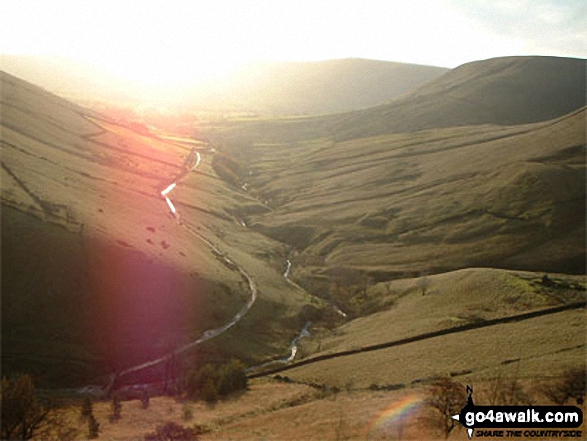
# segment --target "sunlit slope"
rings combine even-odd
[[[580,366],[585,360],[586,331],[584,307],[587,283],[587,277],[552,274],[546,279],[539,273],[474,268],[420,278],[396,280],[376,284],[368,289],[368,298],[379,305],[379,312],[352,320],[333,331],[323,330],[302,341],[301,359],[361,349],[442,331],[430,337],[372,351],[366,351],[316,362],[279,373],[294,378],[342,387],[350,382],[359,387],[394,385],[406,386],[441,376],[485,378],[516,375],[520,378],[534,378],[557,375],[569,366]],[[522,315],[530,311],[546,311],[550,309],[556,312],[500,324],[500,319]],[[559,312],[555,308],[573,304],[581,307]],[[488,321],[495,321],[491,326],[482,327]]]
[[[474,329],[464,332],[446,335],[405,345],[331,359],[294,368],[281,374],[299,381],[308,381],[342,387],[348,384],[363,388],[382,387],[402,388],[421,383],[429,383],[440,376],[451,377],[463,382],[482,379],[509,378],[532,379],[557,376],[570,367],[584,366],[585,354],[585,310],[572,310],[489,328]]]
[[[268,121],[242,121],[226,124],[215,135],[220,139],[228,140],[226,147],[236,146],[240,149],[256,142],[293,142],[324,137],[336,140],[345,140],[393,133],[418,131],[427,129],[486,124],[513,125],[544,121],[559,117],[586,105],[586,61],[582,59],[531,56],[497,58],[469,63],[458,67],[431,81],[419,88],[384,105],[339,115]]]
[[[2,367],[5,372],[24,371],[37,373],[42,384],[67,384],[84,381],[92,374],[107,373],[161,355],[200,336],[202,331],[228,323],[252,295],[243,271],[257,282],[260,298],[243,321],[228,331],[225,337],[234,347],[233,355],[251,360],[281,352],[304,322],[297,315],[311,300],[304,292],[289,285],[281,276],[285,258],[282,246],[239,225],[233,214],[238,206],[255,206],[259,203],[245,194],[235,193],[216,177],[210,165],[210,151],[201,150],[202,164],[186,175],[182,166],[192,147],[139,134],[2,72],[1,128],[2,132]],[[160,191],[183,174],[171,196],[182,223],[173,217]],[[262,322],[262,332],[257,333],[257,324]]]
[[[437,331],[513,316],[531,311],[543,310],[586,300],[587,276],[550,274],[545,282],[541,273],[484,268],[469,268],[436,275],[379,282],[367,288],[366,300],[374,303],[374,313],[352,320],[338,327],[335,332],[322,331],[302,341],[302,354],[326,354],[376,345]],[[587,324],[581,329],[575,329],[579,335],[587,330]],[[570,342],[560,342],[564,346]],[[583,336],[583,344],[587,337]]]
[[[511,127],[482,126],[444,129],[358,139],[344,142],[322,140],[296,145],[256,145],[254,152],[257,161],[249,165],[253,175],[247,178],[251,191],[268,202],[271,212],[246,219],[255,228],[300,250],[294,265],[294,277],[303,278],[313,273],[326,273],[352,267],[365,271],[378,278],[444,271],[473,266],[482,266],[573,273],[582,273],[585,267],[585,109],[549,122]]]

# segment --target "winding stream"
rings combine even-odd
[[[128,368],[112,375],[110,379],[110,383],[106,389],[108,392],[113,386],[115,381],[121,377],[162,363],[168,362],[172,357],[186,352],[198,345],[220,335],[232,327],[244,317],[256,301],[258,292],[256,284],[251,276],[240,266],[233,261],[210,241],[189,225],[183,222],[179,222],[179,215],[169,195],[177,186],[178,182],[185,177],[201,163],[201,156],[194,147],[184,163],[185,170],[178,175],[174,181],[163,190],[160,194],[165,200],[172,214],[178,221],[179,225],[186,229],[196,236],[203,242],[230,267],[234,268],[247,282],[251,295],[248,301],[237,313],[230,322],[220,327],[204,331],[199,338],[180,347],[168,354],[163,356]],[[88,386],[77,390],[83,393],[99,393],[104,391],[101,388],[94,386]]]
[[[247,313],[256,301],[258,293],[257,285],[251,276],[210,241],[194,228],[188,224],[179,220],[179,214],[169,195],[177,187],[178,183],[201,163],[201,155],[194,147],[183,164],[184,169],[173,182],[160,192],[161,197],[165,200],[170,211],[180,226],[186,229],[200,240],[227,264],[227,266],[239,272],[242,278],[246,281],[251,294],[249,299],[246,303],[229,322],[222,326],[204,331],[199,338],[175,349],[171,353],[149,361],[133,366],[112,375],[106,391],[110,391],[114,385],[115,381],[121,377],[163,363],[170,361],[173,357],[186,352],[203,343],[222,334],[239,322]],[[290,351],[287,356],[248,368],[247,373],[276,363],[284,364],[292,362],[297,355],[299,342],[310,335],[311,322],[307,322],[302,330],[293,340],[290,345]],[[88,386],[77,390],[83,393],[92,393],[96,394],[103,393],[104,389],[97,386]],[[289,278],[292,266],[291,260],[287,259],[283,276],[288,282],[293,283]],[[347,315],[334,305],[330,305],[342,318]],[[242,226],[246,226],[245,222],[241,221]]]
[[[283,277],[287,279],[289,276],[291,268],[291,261],[288,259],[286,262],[286,268],[284,272]]]
[[[246,369],[246,372],[249,373],[267,366],[272,365],[277,363],[284,364],[288,363],[294,360],[297,354],[299,342],[304,338],[310,336],[310,332],[309,330],[312,324],[312,323],[308,321],[302,330],[292,341],[290,345],[290,351],[289,355],[283,357],[278,359],[269,361],[258,365],[252,366]]]

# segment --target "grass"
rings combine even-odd
[[[571,273],[581,273],[584,269],[584,211],[585,192],[584,109],[562,118],[544,123],[508,127],[482,126],[439,129],[407,134],[393,134],[335,142],[327,139],[267,146],[260,143],[243,149],[249,154],[242,159],[252,174],[245,178],[251,193],[266,202],[271,211],[244,216],[253,229],[295,247],[299,252],[293,262],[294,278],[316,294],[321,294],[309,286],[309,280],[337,267],[361,270],[379,280],[479,266]]]
[[[2,323],[3,373],[20,371],[33,372],[42,386],[83,385],[101,375],[163,354],[178,345],[197,338],[203,331],[229,322],[250,297],[250,289],[234,266],[229,266],[194,234],[202,235],[257,279],[260,300],[253,313],[245,318],[241,328],[228,330],[226,340],[207,344],[208,352],[224,353],[223,344],[236,356],[253,360],[288,348],[290,336],[299,331],[296,320],[290,320],[292,328],[283,327],[282,320],[294,317],[312,300],[308,295],[284,282],[281,267],[286,259],[283,245],[240,226],[234,215],[240,207],[261,205],[245,193],[231,188],[212,171],[210,152],[202,151],[203,162],[181,182],[171,195],[185,225],[179,226],[158,193],[182,172],[181,166],[191,148],[159,138],[141,134],[12,77],[2,74],[3,102],[2,135]]]
[[[115,423],[110,423],[108,417],[111,412],[111,401],[93,401],[94,414],[101,426],[100,439],[134,439],[154,430],[155,427],[165,421],[170,421],[186,426],[197,424],[208,431],[213,431],[223,426],[242,419],[289,406],[289,403],[311,399],[314,395],[313,389],[307,386],[291,385],[263,381],[254,383],[245,394],[236,395],[221,401],[213,406],[200,402],[185,401],[167,397],[151,397],[148,409],[143,409],[140,400],[122,401],[121,419]],[[68,404],[65,399],[61,409],[69,424],[76,428],[82,437],[87,426],[79,418],[81,401],[75,401],[70,398]],[[185,421],[184,409],[190,409],[192,414],[192,420]]]
[[[476,320],[488,320],[586,299],[584,290],[551,288],[540,285],[540,274],[479,268],[462,270],[439,275],[377,283],[368,289],[368,298],[376,299],[379,305],[392,305],[385,307],[380,306],[378,312],[354,319],[332,331],[324,330],[320,333],[316,332],[302,343],[301,351],[304,355],[342,351],[390,341],[469,323]],[[560,276],[568,282],[578,281],[584,285],[585,277]],[[426,294],[422,296],[422,286],[426,286]]]
[[[192,403],[165,397],[151,398],[149,408],[143,409],[139,400],[126,401],[122,403],[121,419],[114,423],[109,423],[110,403],[105,401],[94,402],[93,409],[101,428],[99,439],[122,440],[139,439],[158,425],[170,421],[189,427],[198,426],[203,432],[201,440],[241,440],[258,439],[283,440],[398,439],[443,439],[430,420],[431,410],[423,404],[428,394],[428,386],[420,384],[391,391],[360,390],[354,389],[325,393],[303,384],[286,383],[269,379],[259,379],[252,382],[247,392],[218,402],[213,407],[200,402]],[[494,372],[495,376],[484,380],[459,379],[462,384],[473,385],[476,404],[488,404],[494,391],[507,395],[507,389],[513,381],[537,402],[545,404],[550,402],[538,392],[539,382],[504,376]],[[83,438],[88,427],[79,420],[80,404],[71,402],[62,407],[60,413],[63,420],[77,431],[79,437]],[[414,409],[400,418],[390,418],[391,411],[407,400],[415,403]],[[466,440],[466,432],[456,429],[449,439]],[[182,414],[187,407],[193,412],[193,419],[185,421]]]
[[[471,381],[490,378],[498,371],[511,375],[515,373],[525,378],[537,378],[555,375],[566,367],[578,365],[584,361],[585,341],[584,310],[558,313],[552,316],[541,317],[522,322],[506,324],[484,329],[467,331],[391,348],[313,363],[286,371],[282,373],[298,381],[310,381],[338,387],[351,383],[356,387],[365,388],[372,384],[398,384],[409,385],[421,382],[429,382],[438,375],[455,376]]]
[[[298,381],[311,382],[341,388],[348,384],[364,389],[372,385],[407,385],[429,381],[438,374],[476,380],[491,377],[497,371],[531,379],[555,375],[565,367],[580,365],[585,352],[585,338],[584,309],[578,309],[540,317],[437,337],[400,346],[346,356],[291,368],[279,374]],[[548,281],[544,282],[541,274],[478,268],[463,270],[432,276],[378,283],[369,289],[371,295],[383,304],[393,299],[392,305],[372,314],[352,320],[333,329],[313,329],[312,335],[301,342],[301,358],[358,349],[457,326],[516,315],[528,311],[535,311],[558,305],[585,301],[585,276],[549,275]],[[422,295],[423,286],[427,294]]]
[[[321,354],[366,346],[446,328],[584,300],[586,281],[582,275],[585,265],[585,108],[561,117],[570,100],[563,99],[551,108],[539,102],[523,115],[496,115],[491,109],[506,101],[501,95],[478,110],[486,83],[473,64],[412,96],[413,105],[400,116],[401,103],[342,116],[229,122],[216,128],[216,147],[233,157],[226,163],[247,189],[219,180],[207,151],[198,170],[188,174],[171,195],[184,224],[179,226],[157,194],[183,171],[179,168],[190,148],[136,132],[3,74],[8,104],[3,116],[2,198],[3,370],[34,372],[40,385],[73,384],[157,356],[232,318],[251,294],[238,268],[252,276],[259,288],[259,299],[244,319],[223,335],[196,348],[185,367],[226,356],[239,357],[252,364],[283,354],[302,326],[330,310],[317,296],[353,310],[343,326],[316,324],[309,339],[303,339],[302,355]],[[193,404],[193,422],[207,429],[203,439],[270,439],[421,438],[430,435],[415,420],[391,433],[372,432],[373,418],[405,394],[422,393],[439,374],[480,385],[500,375],[532,382],[585,362],[584,310],[574,310],[436,337],[403,345],[309,364],[285,371],[296,384],[255,379],[249,392],[211,407]],[[107,424],[108,403],[96,403],[96,413],[107,439],[136,439],[167,419],[183,424],[184,403],[154,397],[146,411],[137,400],[124,403],[120,422]],[[497,72],[496,82],[514,79],[544,62],[550,67],[545,78],[557,78],[549,58],[482,62]],[[559,119],[514,126],[465,124],[538,121],[550,112]],[[471,102],[438,99],[450,89],[477,99]],[[292,261],[293,284],[282,277],[286,257]],[[569,84],[557,82],[547,93],[563,92]],[[213,251],[197,237],[203,236],[221,251]],[[532,89],[515,102],[525,107]],[[74,419],[74,408],[63,412]],[[541,282],[548,271],[550,283]],[[389,133],[401,129],[412,133]]]
[[[208,133],[221,150],[238,158],[249,171],[245,179],[250,193],[267,204],[268,212],[244,216],[252,228],[299,250],[293,265],[294,278],[313,293],[325,297],[324,286],[311,284],[334,268],[352,268],[381,280],[481,266],[580,274],[584,271],[585,214],[585,126],[584,93],[571,94],[575,83],[567,78],[585,76],[581,60],[536,57],[492,59],[463,66],[416,92],[390,104],[346,115],[284,121],[224,122]],[[527,85],[529,76],[559,88],[552,100]],[[487,95],[487,89],[501,92]],[[524,111],[511,111],[525,105]]]
[[[545,57],[506,57],[468,63],[452,70],[427,84],[383,105],[341,114],[297,119],[221,124],[220,128],[214,127],[213,137],[226,140],[229,148],[238,149],[256,142],[282,142],[292,144],[319,138],[327,138],[342,141],[399,133],[411,133],[448,127],[489,125],[500,126],[514,125],[551,120],[585,106],[585,70],[583,60],[567,58]]]
[[[164,421],[172,421],[185,426],[196,425],[204,430],[203,439],[288,439],[335,439],[339,435],[351,437],[364,437],[371,431],[378,431],[371,426],[378,412],[406,393],[350,393],[342,392],[335,395],[324,396],[308,386],[282,383],[264,380],[255,382],[245,394],[210,406],[203,403],[186,403],[169,398],[152,398],[148,409],[142,409],[138,400],[122,402],[121,420],[110,424],[108,417],[111,410],[109,402],[93,402],[94,414],[101,427],[99,439],[121,440],[126,439],[136,439],[149,432]],[[85,424],[79,420],[79,405],[69,405],[62,408],[61,413],[65,421],[83,437],[87,429]],[[185,422],[182,411],[186,405],[193,411],[193,420]],[[341,413],[344,417],[344,428],[339,425]],[[313,421],[308,424],[300,424],[301,421]]]

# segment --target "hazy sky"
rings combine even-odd
[[[529,54],[567,56],[587,58],[587,3],[583,0],[248,0],[151,0],[139,1],[117,0],[50,1],[2,0],[0,4],[0,54],[38,54],[69,57],[92,65],[125,78],[152,84],[176,83],[225,73],[236,66],[257,61],[318,60],[355,57],[454,67],[466,62],[500,56]]]

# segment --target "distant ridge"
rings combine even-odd
[[[308,62],[267,63],[248,68],[238,72],[205,94],[195,94],[196,106],[220,109],[246,110],[278,115],[289,114],[319,114],[334,113],[365,108],[385,103],[423,85],[447,72],[448,68],[364,59],[337,59],[328,61]]]
[[[204,110],[282,115],[318,114],[335,113],[371,107],[385,103],[423,85],[447,72],[447,68],[363,59],[344,59],[310,62],[265,63],[251,66],[237,71],[227,77],[213,82],[186,84],[179,86],[148,88],[144,85],[127,80],[123,80],[89,65],[63,58],[7,55],[0,54],[0,69],[66,97],[86,101],[102,100],[117,103],[144,105],[150,99],[156,99],[150,104],[164,104],[172,107],[182,107],[196,110]]]
[[[395,132],[410,132],[427,129],[484,124],[513,125],[545,121],[562,116],[584,106],[586,99],[586,60],[581,59],[531,56],[527,57],[505,57],[473,62],[462,65],[417,90],[389,104],[354,113],[341,119],[333,128],[337,133],[335,137],[351,138],[369,136]]]
[[[440,77],[386,104],[366,109],[340,114],[310,118],[290,119],[282,121],[254,121],[233,124],[235,136],[242,142],[277,142],[303,140],[327,137],[338,141],[397,133],[413,132],[430,129],[488,124],[493,125],[515,125],[547,121],[569,113],[586,106],[586,60],[571,58],[529,56],[525,57],[505,57],[467,63],[452,70]]]

